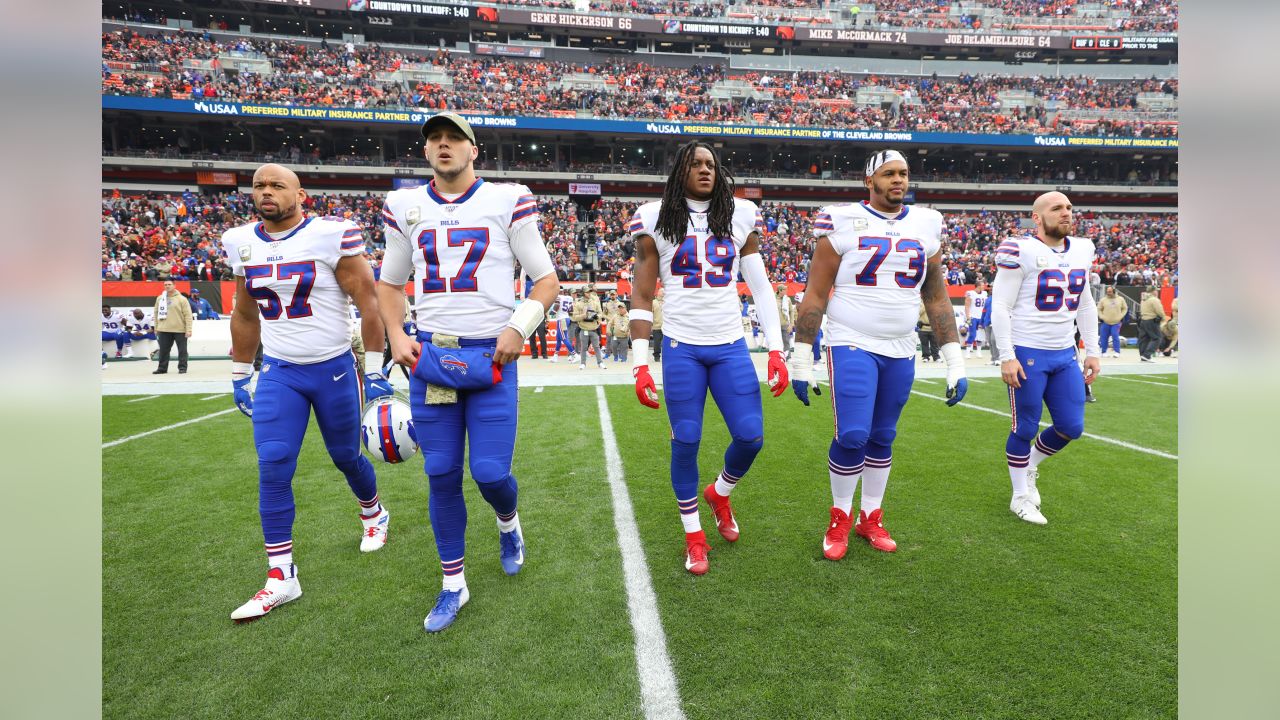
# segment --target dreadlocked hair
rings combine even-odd
[[[668,241],[676,242],[685,237],[689,218],[689,211],[686,199],[686,180],[694,162],[695,153],[698,148],[705,148],[710,152],[715,163],[715,172],[708,213],[708,226],[713,236],[726,239],[731,237],[733,215],[735,206],[734,199],[735,182],[733,176],[721,163],[714,149],[706,143],[698,141],[690,141],[678,149],[672,170],[666,182],[655,230]]]

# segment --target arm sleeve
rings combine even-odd
[[[649,229],[645,227],[639,208],[637,208],[627,226],[627,231],[633,241],[642,236],[648,235],[652,237],[653,233]]]
[[[1076,324],[1083,342],[1087,357],[1100,357],[1098,318],[1097,307],[1090,291],[1086,288],[1081,294],[1077,309]]]
[[[513,254],[519,262],[525,273],[535,282],[554,272],[554,266],[551,259],[536,222],[527,222],[519,226],[510,237],[510,242]]]
[[[768,278],[762,257],[758,252],[741,257],[740,270],[756,303],[757,317],[765,334],[770,351],[783,349],[781,330],[781,324],[772,286]]]
[[[998,267],[991,291],[992,314],[991,322],[995,343],[1000,352],[1000,362],[1015,359],[1011,336],[1012,312],[1022,280],[1022,272],[1019,265],[1012,268],[997,263]],[[1095,345],[1097,340],[1095,325]]]
[[[239,256],[238,250],[228,239],[224,234],[221,240],[221,253],[225,261],[232,269],[233,275],[238,276],[244,276],[244,271],[242,262]]]
[[[508,230],[509,234],[514,236],[527,226],[536,224],[539,216],[537,203],[535,198],[526,186],[517,185],[517,197],[513,208]],[[529,273],[532,278],[534,273]]]
[[[383,205],[383,237],[387,238],[387,250],[383,255],[383,265],[378,275],[379,279],[395,286],[399,287],[408,282],[408,278],[413,271],[413,248],[386,206]]]
[[[340,239],[338,259],[343,257],[364,254],[365,250],[365,244],[363,230],[359,225],[353,222],[348,222],[344,228]]]

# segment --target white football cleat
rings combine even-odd
[[[126,358],[133,358],[134,356],[133,350],[131,345],[125,345],[123,357]]]
[[[1029,495],[1013,495],[1010,505],[1010,510],[1021,519],[1027,522],[1039,525],[1047,525],[1047,520],[1040,511],[1033,503]]]
[[[387,543],[389,535],[389,511],[384,506],[377,515],[370,518],[360,517],[363,528],[360,546],[360,551],[364,553],[373,552],[380,549]]]
[[[558,355],[553,355],[549,358],[549,362],[553,363],[557,363],[558,361]]]
[[[1029,465],[1027,469],[1026,482],[1028,490],[1028,496],[1038,510],[1041,506],[1041,498],[1037,488],[1038,472],[1038,467]]]
[[[302,594],[295,564],[292,568],[292,577],[285,579],[281,568],[271,568],[264,588],[256,593],[252,598],[230,614],[233,620],[250,620],[266,615],[276,607],[299,598]]]

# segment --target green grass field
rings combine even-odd
[[[1174,718],[1177,705],[1176,460],[1083,438],[1042,466],[1040,484],[1048,527],[1020,523],[1008,510],[1009,488],[1003,452],[1009,419],[914,395],[901,418],[884,518],[900,547],[896,554],[878,553],[856,538],[840,564],[822,560],[820,542],[830,501],[825,457],[832,427],[826,394],[807,409],[790,397],[766,398],[766,446],[733,497],[743,536],[733,547],[720,540],[704,507],[703,523],[712,539],[711,572],[698,579],[683,571],[683,539],[668,477],[668,431],[665,412],[643,409],[628,386],[614,386],[606,394],[684,713],[689,718]],[[515,462],[528,552],[524,572],[511,579],[500,572],[493,516],[468,480],[467,578],[473,597],[452,628],[434,637],[421,628],[441,584],[419,455],[402,466],[378,465],[381,496],[392,514],[390,543],[376,554],[359,554],[356,503],[312,427],[295,480],[298,514],[293,540],[304,596],[255,623],[235,625],[228,614],[261,586],[265,571],[257,513],[256,463],[248,420],[234,412],[103,449],[103,715],[112,718],[334,717],[477,718],[643,718],[641,693],[594,388],[522,390],[520,437]],[[1103,377],[1096,387],[1101,401],[1088,406],[1086,432],[1176,455],[1176,377],[1142,376],[1143,383]],[[225,409],[230,401],[164,396],[134,404],[121,397],[103,398],[104,442]],[[707,480],[718,471],[728,434],[710,400],[700,466]],[[966,404],[1008,411],[1004,386],[994,379],[972,385]],[[942,383],[917,383],[921,393],[941,395]]]

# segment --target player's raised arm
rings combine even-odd
[[[958,330],[954,321],[952,307],[941,262],[942,254],[940,250],[928,259],[925,278],[921,287],[921,298],[930,321],[940,353],[947,365],[947,405],[953,406],[961,401],[966,393],[968,385],[964,367],[964,361],[959,342]],[[969,313],[969,299],[966,299],[966,319]]]
[[[828,236],[818,238],[810,263],[809,276],[804,298],[797,312],[795,343],[792,350],[790,376],[793,391],[805,406],[809,405],[808,392],[809,386],[813,381],[813,354],[812,345],[819,331],[841,260],[840,256],[835,250]],[[815,387],[815,393],[820,394],[820,390]]]
[[[656,290],[658,271],[658,251],[654,238],[648,234],[637,234],[635,241],[636,258],[633,269],[632,304],[630,315],[629,329],[633,348],[633,374],[637,398],[644,405],[655,409],[660,407],[656,387],[648,368],[649,348],[653,322],[652,306]]]
[[[751,233],[741,251],[740,270],[754,299],[758,318],[767,342],[769,353],[767,378],[774,397],[780,396],[787,389],[789,378],[786,363],[783,357],[783,346],[779,313],[774,297],[773,287],[759,251],[760,239],[759,230]]]

